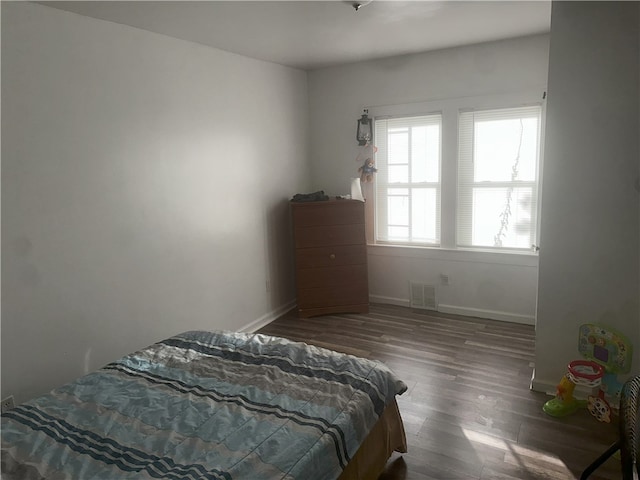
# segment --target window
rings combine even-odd
[[[374,143],[377,147],[376,162],[375,238],[377,243],[497,250],[529,251],[537,241],[538,209],[538,192],[542,123],[542,105],[530,100],[520,101],[514,96],[507,102],[498,98],[463,99],[393,107],[374,113]],[[492,108],[492,105],[521,105],[511,108]],[[418,115],[419,109],[438,113]],[[403,116],[403,109],[412,113]]]
[[[438,245],[440,241],[440,190],[441,114],[424,116],[383,119],[375,119],[375,143],[377,147],[376,212],[377,239],[382,242],[403,243],[414,243]]]
[[[480,247],[510,249],[530,249],[536,242],[538,165],[541,109],[538,105],[524,108],[462,112],[459,117],[458,184],[457,201],[457,245],[465,247]]]

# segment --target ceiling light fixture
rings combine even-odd
[[[368,5],[373,0],[367,0],[360,2],[356,2],[352,3],[352,7],[354,8],[356,12],[361,8],[364,6]]]

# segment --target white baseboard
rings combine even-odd
[[[484,318],[521,324],[531,325],[535,325],[535,317],[531,315],[525,315],[507,312],[482,309],[439,304],[437,308],[439,312],[454,314]]]
[[[403,299],[399,298],[382,296],[374,295],[369,295],[369,299],[371,303],[375,303],[395,305],[405,307],[410,307],[410,303],[409,299]]]
[[[535,318],[531,316],[506,312],[457,306],[451,305],[439,304],[437,308],[439,312],[490,319],[515,323],[531,325],[535,325]],[[245,332],[253,332],[266,325],[295,307],[296,302],[293,300],[266,314],[241,328],[240,331]],[[410,300],[401,298],[376,295],[370,295],[370,302],[377,303],[395,305],[405,307],[410,307]],[[541,382],[540,389],[532,387],[535,391],[545,391],[546,386],[551,385],[550,389],[555,392],[555,386],[558,382],[550,383]],[[532,386],[536,380],[532,379]]]
[[[530,385],[530,389],[534,391],[539,392],[545,393],[549,395],[555,395],[557,386],[560,380],[560,378],[553,382],[545,381],[540,380],[535,378],[535,370],[534,370],[531,381]]]
[[[436,307],[438,312],[476,317],[529,325],[535,325],[535,316],[518,314],[507,312],[481,309],[440,304]],[[370,301],[373,303],[378,303],[396,305],[406,307],[410,307],[410,300],[401,298],[381,296],[379,295],[370,295]]]
[[[293,300],[264,315],[239,329],[239,332],[252,333],[258,330],[286,313],[295,307],[297,301]]]

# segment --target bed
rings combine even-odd
[[[3,479],[140,479],[149,478],[229,480],[233,479],[370,480],[378,477],[392,451],[406,452],[406,440],[395,397],[408,388],[384,364],[280,338],[258,334],[192,331],[163,340],[2,414],[1,429],[1,466]]]

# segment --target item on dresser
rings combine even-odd
[[[395,397],[408,388],[384,364],[272,336],[240,333],[192,331],[158,342],[2,414],[1,421],[1,463],[3,480],[32,480],[50,477],[63,480],[161,478],[165,479],[252,480],[363,480],[377,478],[392,450],[406,451],[406,440]]]
[[[296,270],[297,309],[299,317],[306,317],[334,313],[368,313],[369,301],[364,203],[356,200],[341,200],[333,199],[325,202],[291,203],[294,237]]]
[[[353,200],[364,201],[364,198],[362,192],[361,183],[360,179],[356,178],[352,178],[350,187],[351,189],[351,197]]]
[[[325,192],[321,190],[312,193],[304,194],[295,194],[291,201],[294,202],[309,202],[324,201],[329,200],[329,196],[324,193]]]

